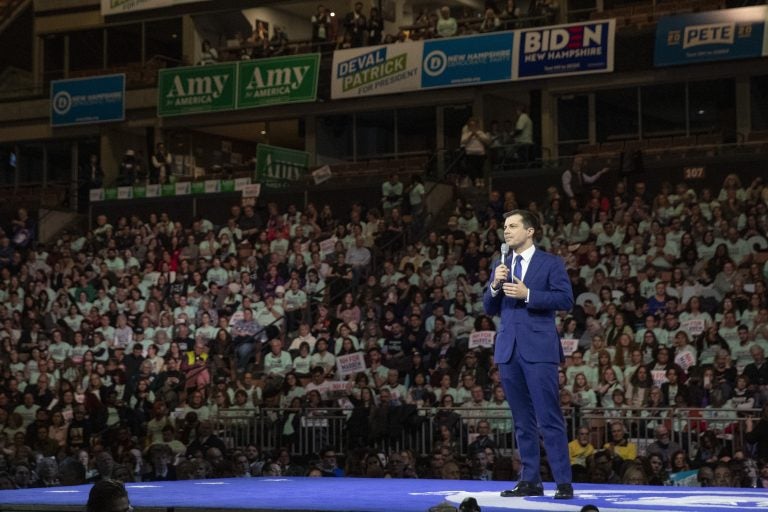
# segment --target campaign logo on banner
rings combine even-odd
[[[334,51],[332,74],[331,95],[332,99],[395,93],[417,90],[420,88],[421,62],[423,42],[419,41],[392,45],[341,50]]]
[[[277,180],[286,181],[284,180],[296,181],[300,180],[306,172],[310,156],[308,152],[264,144],[257,145],[256,164],[256,173],[259,179],[263,181]]]
[[[615,19],[600,21],[586,22],[541,28],[526,29],[519,31],[515,43],[515,62],[513,78],[526,79],[593,73],[612,72],[614,67],[614,59]]]
[[[225,63],[214,65],[163,69],[159,71],[158,80],[158,98],[157,111],[159,116],[167,116],[227,110],[235,109],[237,78],[237,63]]]
[[[764,47],[765,26],[767,10],[766,5],[662,17],[657,24],[654,57],[654,66],[666,66],[709,61],[716,61],[759,57],[766,54]]]
[[[424,42],[421,82],[422,88],[426,88],[465,85],[512,80],[512,52],[514,35],[512,31],[503,33],[430,40]]]
[[[244,61],[239,63],[237,99],[237,108],[259,107],[265,105],[315,101],[317,90],[320,54],[309,54]]]
[[[88,78],[51,81],[51,124],[53,127],[115,121],[124,121],[125,105],[125,74],[115,74]]]

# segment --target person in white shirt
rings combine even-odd
[[[326,374],[330,374],[335,368],[336,363],[334,355],[328,351],[328,341],[321,337],[316,344],[316,351],[311,357],[311,366],[313,369],[319,366],[325,370]]]
[[[530,161],[533,156],[533,122],[529,115],[527,106],[523,105],[519,105],[516,110],[517,118],[515,125],[515,130],[513,134],[518,159],[524,162]]]
[[[270,351],[264,358],[264,372],[267,377],[276,377],[283,378],[292,368],[292,359],[289,353],[282,350],[282,342],[278,339],[272,339],[270,342]]]
[[[48,348],[49,357],[55,361],[58,365],[62,363],[72,356],[72,346],[68,343],[64,341],[61,331],[55,329],[52,333],[52,343]]]
[[[299,326],[297,336],[292,341],[288,349],[291,352],[298,351],[301,344],[305,342],[308,343],[310,351],[313,351],[317,340],[314,335],[311,334],[309,324],[303,321]]]
[[[392,209],[400,207],[402,203],[404,187],[397,173],[393,173],[382,185],[382,207],[385,214],[391,211]]]
[[[480,187],[484,185],[484,167],[486,159],[486,148],[490,146],[491,142],[491,137],[483,130],[477,118],[471,117],[462,129],[460,144],[465,153],[467,174],[464,179],[474,180],[475,187]],[[463,182],[461,186],[466,186]]]

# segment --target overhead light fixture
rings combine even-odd
[[[331,17],[335,17],[335,12],[333,11],[331,11],[330,14]]]
[[[266,130],[261,130],[260,133],[261,135],[265,135],[267,134]]]

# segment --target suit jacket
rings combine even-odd
[[[529,362],[544,362],[561,363],[564,358],[559,336],[554,322],[555,312],[559,310],[571,310],[574,301],[571,284],[563,262],[559,256],[547,253],[537,248],[532,257],[523,280],[530,291],[529,302],[508,297],[501,291],[493,298],[490,287],[490,280],[483,297],[484,308],[488,315],[500,315],[501,319],[495,342],[494,362],[499,363],[508,363],[516,345],[522,358]],[[492,276],[499,261],[495,261],[491,272]],[[512,268],[511,261],[506,261],[507,266]]]

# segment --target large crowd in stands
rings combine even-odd
[[[527,10],[523,11],[515,0],[487,1],[484,11],[478,11],[467,6],[456,8],[445,6],[438,9],[424,8],[414,14],[412,25],[405,25],[393,33],[386,33],[384,18],[378,7],[371,7],[367,15],[362,2],[356,2],[352,11],[340,16],[322,4],[318,5],[316,11],[310,18],[312,33],[310,44],[306,47],[319,52],[405,42],[516,29],[534,25],[552,25],[559,9],[556,1],[546,0],[531,1]],[[203,41],[198,63],[202,65],[211,64],[224,60],[245,60],[284,55],[296,50],[288,35],[290,27],[273,26],[271,30],[264,22],[257,20],[250,35],[240,32],[236,33],[223,54],[208,40]]]
[[[489,348],[469,346],[473,332],[495,330],[497,320],[483,313],[482,300],[491,261],[498,256],[503,212],[527,206],[542,219],[541,247],[565,258],[578,306],[557,318],[563,340],[574,340],[561,372],[562,407],[575,433],[569,447],[576,481],[665,484],[670,475],[696,468],[700,485],[768,487],[768,310],[765,285],[768,266],[761,267],[750,244],[765,238],[768,225],[768,189],[758,180],[744,187],[736,175],[728,175],[720,190],[694,189],[684,182],[650,191],[642,179],[608,185],[607,176],[584,188],[571,181],[567,195],[553,185],[544,197],[521,204],[513,192],[490,191],[486,205],[458,201],[451,218],[422,237],[403,237],[423,213],[424,188],[418,179],[406,187],[395,175],[382,185],[381,207],[321,205],[232,205],[222,226],[199,216],[186,226],[161,212],[147,216],[98,217],[90,232],[65,234],[49,245],[35,242],[36,227],[24,210],[0,238],[0,488],[65,485],[111,478],[124,481],[279,475],[433,478],[516,479],[521,465],[514,451],[499,449],[514,427]],[[345,445],[295,454],[299,416],[340,409],[347,417]],[[228,415],[261,415],[266,409],[280,430],[283,446],[266,452],[258,442],[226,443],[223,424]],[[408,408],[431,419],[434,439],[428,454],[386,446],[394,418],[409,422]],[[346,392],[330,394],[331,384],[342,379],[335,358],[364,353],[366,370],[347,376]],[[690,407],[694,421],[677,422],[672,411]],[[649,433],[655,438],[640,446],[637,439]]]

